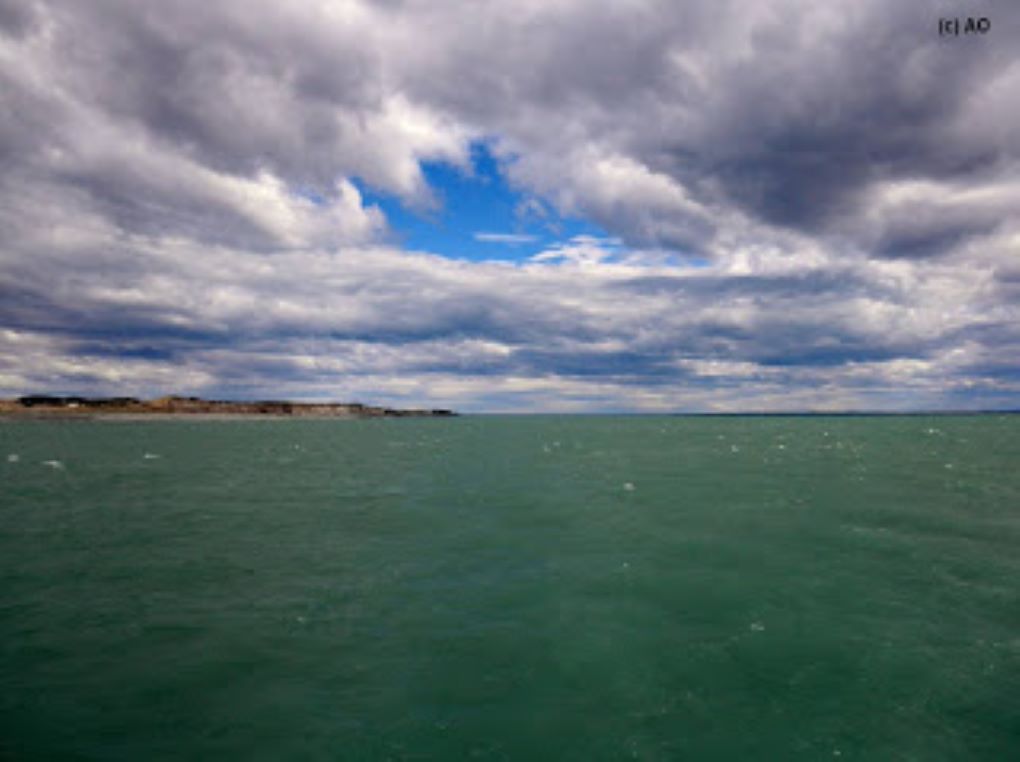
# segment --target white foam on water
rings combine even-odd
[[[756,621],[750,624],[750,630],[756,632],[760,632],[765,630],[764,624]]]
[[[157,454],[147,452],[143,454],[143,459],[148,460],[158,459],[162,457]]]
[[[58,470],[64,469],[64,465],[61,461],[57,460],[47,460],[42,462],[42,464],[51,468]]]
[[[12,453],[7,455],[7,463],[16,463],[20,461],[20,457],[17,453]]]
[[[739,452],[739,449],[737,445],[731,445],[730,451],[734,453]]]
[[[623,485],[623,489],[626,491],[630,492],[635,490],[636,489],[634,484],[630,482],[625,482]]]

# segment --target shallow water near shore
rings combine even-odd
[[[1020,751],[1020,416],[927,417],[472,417],[422,420],[14,421],[0,423],[0,758],[108,760],[167,759],[608,759],[1012,759]]]

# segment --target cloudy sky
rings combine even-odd
[[[679,411],[1020,408],[1020,5],[1014,0],[774,0],[501,0],[287,0],[74,0],[0,0],[0,393],[187,394],[235,398],[333,399],[478,411]],[[985,35],[939,36],[939,18],[989,18]]]

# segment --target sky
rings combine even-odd
[[[33,393],[352,401],[476,412],[683,412],[1020,409],[1020,5],[1013,0],[772,0],[501,0],[216,0],[74,0],[0,0],[0,397]],[[989,19],[983,34],[962,34],[967,17]],[[961,19],[961,35],[939,35],[940,19]]]

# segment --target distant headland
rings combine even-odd
[[[143,400],[131,397],[95,397],[31,395],[12,399],[0,400],[0,417],[37,418],[88,418],[102,416],[130,417],[161,416],[196,416],[217,417],[221,416],[317,418],[439,417],[457,415],[453,411],[442,409],[399,409],[365,405],[358,403],[308,403],[271,400],[257,401],[234,401],[210,400],[188,396],[166,396],[150,400]]]

